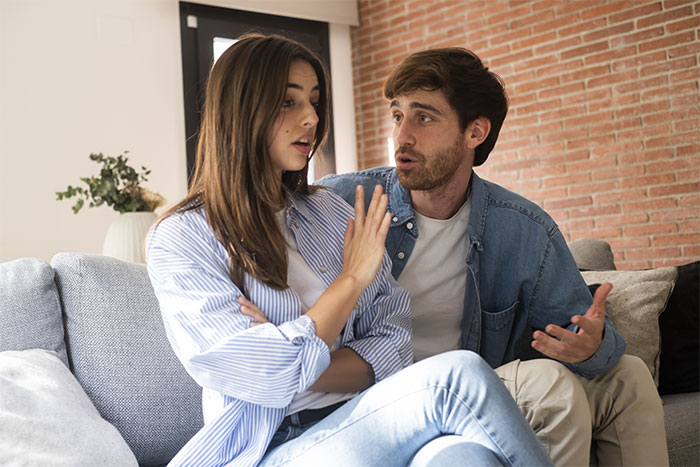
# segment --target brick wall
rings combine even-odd
[[[700,258],[700,66],[700,1],[626,1],[383,0],[359,0],[361,24],[352,31],[359,164],[361,168],[387,164],[387,139],[391,130],[387,106],[380,89],[391,68],[411,52],[430,47],[463,46],[475,51],[506,83],[511,106],[497,146],[484,166],[477,169],[479,174],[528,197],[546,209],[559,224],[567,240],[588,237],[601,238],[611,243],[619,269],[636,269],[689,262]]]

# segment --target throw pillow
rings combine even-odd
[[[588,285],[609,282],[613,284],[613,289],[608,296],[606,303],[606,313],[619,333],[627,343],[626,353],[641,358],[647,366],[656,384],[659,382],[660,334],[658,319],[664,308],[673,289],[677,274],[675,266],[648,270],[630,271],[583,271],[582,275]]]
[[[136,459],[117,430],[102,418],[79,384],[55,352],[38,349],[0,352],[0,465],[7,466],[48,465],[83,466],[138,466]]]
[[[692,263],[678,267],[679,275],[665,311],[660,317],[659,322],[662,342],[661,347],[659,393],[664,394],[672,394],[698,391],[700,386],[700,260]]]

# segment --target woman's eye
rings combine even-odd
[[[294,104],[294,100],[292,99],[287,99],[283,101],[282,106],[284,108],[288,108],[293,106]]]
[[[312,104],[310,105],[312,105],[314,109],[318,111],[320,108],[320,102],[312,102]]]

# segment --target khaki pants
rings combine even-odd
[[[637,357],[624,355],[618,363],[606,373],[589,380],[574,374],[563,365],[555,361],[544,359],[524,361],[516,360],[500,367],[496,371],[514,398],[517,404],[557,466],[589,466],[591,451],[596,455],[598,466],[665,466],[669,465],[662,406],[656,388],[645,364]]]

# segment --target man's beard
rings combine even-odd
[[[420,162],[421,166],[410,169],[397,169],[397,173],[400,183],[405,189],[427,191],[436,189],[445,185],[457,174],[457,169],[463,161],[465,155],[464,136],[460,135],[455,141],[453,145],[445,149],[440,150],[429,156],[414,150],[408,147],[399,147],[397,154],[404,153],[412,156]]]

